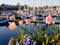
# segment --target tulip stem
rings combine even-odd
[[[29,34],[31,32],[29,31],[24,28],[20,26],[23,30],[24,29],[25,32],[26,30]]]
[[[20,39],[20,36],[18,30],[16,28],[16,31],[18,35],[18,39]]]
[[[16,29],[16,31],[19,37],[19,33]]]

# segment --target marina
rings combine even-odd
[[[40,0],[42,1],[38,0],[19,0],[21,1],[17,0],[6,0],[8,1],[4,0],[3,1],[1,0],[0,3],[1,3],[0,6],[0,45],[60,45],[60,7],[59,3],[60,5],[60,0],[49,0],[51,1],[47,0]]]

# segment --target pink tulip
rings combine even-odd
[[[21,20],[18,22],[20,26],[21,25],[23,24],[23,20]]]
[[[50,15],[46,17],[46,23],[49,24],[53,23],[54,20],[53,19],[51,15]]]
[[[29,19],[24,20],[26,21],[26,24],[30,24],[31,22],[31,20]]]
[[[9,29],[14,30],[16,29],[16,25],[15,22],[12,22],[11,24],[10,22]]]

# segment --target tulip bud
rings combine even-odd
[[[60,45],[60,41],[59,40],[56,44],[56,45]]]
[[[44,37],[45,39],[47,36],[47,34],[45,34]]]
[[[53,19],[51,15],[50,15],[46,17],[46,23],[49,24],[53,23]]]
[[[58,40],[58,34],[53,37],[55,38],[53,39]]]
[[[55,23],[54,19],[52,23],[55,24]]]
[[[9,29],[14,30],[16,29],[16,25],[15,22],[13,22],[9,24]]]

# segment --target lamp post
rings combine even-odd
[[[18,10],[21,10],[20,4],[18,3],[17,2],[18,8]]]

